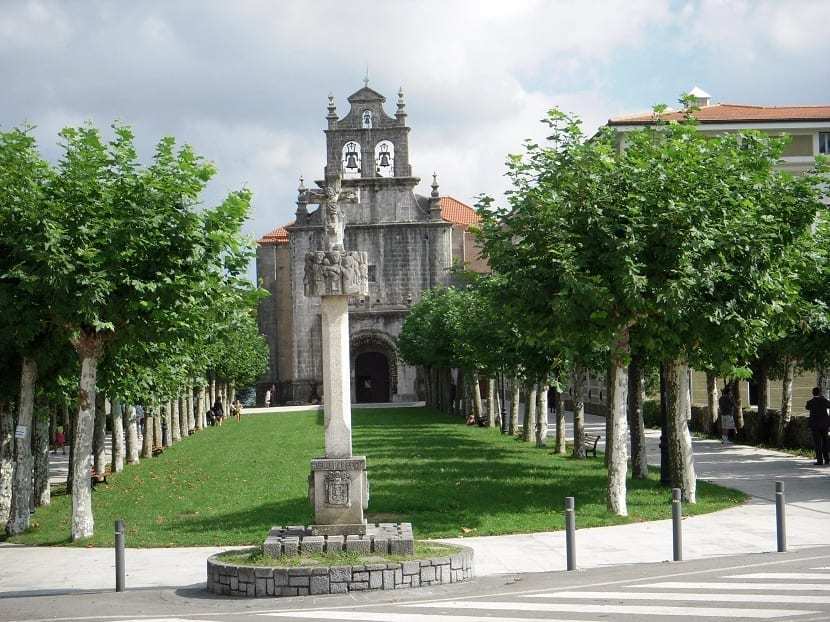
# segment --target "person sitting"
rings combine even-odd
[[[214,426],[215,424],[215,418],[214,413],[212,408],[211,408],[207,410],[206,415],[207,424],[210,426]]]

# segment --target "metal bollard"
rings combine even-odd
[[[576,570],[575,530],[575,504],[574,497],[565,497],[565,518],[566,540],[566,547],[567,571]]]
[[[677,488],[672,488],[672,515],[673,537],[673,561],[682,561],[682,521],[681,489]]]
[[[125,591],[125,544],[124,521],[120,519],[115,521],[115,555],[116,577],[116,592],[121,592]]]
[[[780,481],[775,481],[775,488],[776,515],[777,535],[777,552],[786,552],[787,548],[786,541],[786,528],[785,503],[784,482]]]

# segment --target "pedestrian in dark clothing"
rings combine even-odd
[[[215,420],[217,425],[221,426],[223,421],[224,415],[223,407],[221,402],[218,398],[213,405],[212,409],[214,414]]]
[[[734,420],[734,412],[735,404],[729,382],[725,385],[718,402],[719,416],[720,425],[722,437],[722,443],[728,442],[729,431],[735,429]]]
[[[817,387],[812,390],[813,397],[806,403],[806,407],[809,412],[809,416],[808,423],[813,435],[816,458],[816,465],[830,465],[830,442],[828,439],[828,431],[830,428],[830,401],[821,394],[821,390]]]

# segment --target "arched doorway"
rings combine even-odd
[[[386,355],[379,352],[367,351],[357,355],[355,362],[355,377],[356,403],[387,402],[391,401],[389,377],[389,362]]]

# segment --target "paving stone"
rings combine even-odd
[[[300,549],[302,553],[323,553],[325,542],[325,536],[307,536],[300,541]]]
[[[354,572],[353,575],[353,581],[357,582],[360,581],[368,581],[369,579],[369,572]]]
[[[283,540],[282,549],[284,555],[299,555],[299,537],[288,537]]]
[[[368,582],[363,581],[361,582],[353,582],[349,584],[349,590],[354,591],[362,591],[367,590],[369,586]]]
[[[344,536],[340,535],[335,535],[326,537],[326,541],[325,550],[328,552],[338,552],[344,550]]]
[[[420,563],[417,561],[407,561],[402,563],[402,569],[404,575],[411,575],[420,572]]]
[[[296,587],[306,587],[309,585],[310,577],[308,576],[289,576],[289,586]]]
[[[383,583],[383,571],[379,570],[371,571],[370,574],[369,581],[370,589],[378,589],[382,587]]]
[[[382,574],[383,578],[383,583],[384,589],[389,589],[394,587],[395,583],[395,570],[384,570]]]
[[[383,564],[368,564],[365,566],[366,570],[373,571],[381,570],[385,570],[386,569],[386,565],[385,563]]]
[[[262,596],[266,595],[266,579],[262,578],[257,578],[255,585],[255,595]]]
[[[431,566],[422,567],[420,571],[420,579],[423,581],[434,581],[436,576],[435,571],[435,567]]]
[[[288,571],[285,569],[275,569],[273,573],[274,585],[280,587],[288,585]]]
[[[348,593],[348,583],[343,582],[341,583],[330,583],[330,593],[334,594],[337,593]]]

